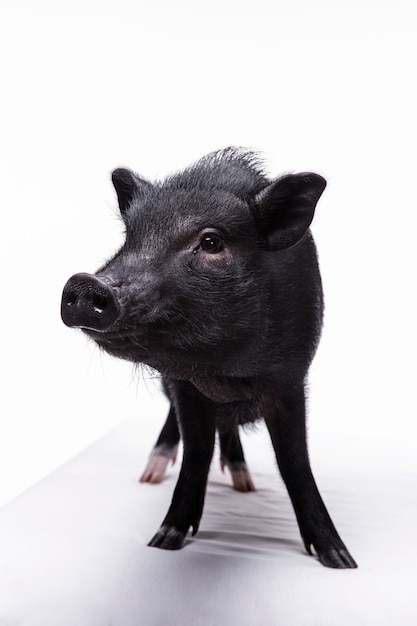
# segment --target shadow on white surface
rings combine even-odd
[[[387,475],[377,465],[374,472],[347,471],[339,464],[333,477],[318,464],[317,476],[325,499],[341,535],[359,564],[359,570],[330,571],[305,554],[287,494],[278,476],[264,429],[243,436],[243,443],[258,491],[242,495],[231,488],[229,477],[221,474],[216,457],[210,475],[205,508],[199,533],[179,552],[162,551],[145,546],[166,513],[179,468],[172,468],[162,485],[139,484],[137,480],[153,440],[152,430],[138,420],[129,420],[0,511],[0,625],[5,626],[138,626],[180,625],[219,626],[238,621],[241,626],[344,625],[412,626],[416,623],[415,576],[416,547],[413,539],[416,519],[417,473]]]

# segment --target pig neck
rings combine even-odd
[[[215,402],[226,403],[240,401],[259,401],[260,391],[254,379],[234,378],[223,376],[206,376],[199,374],[194,374],[189,380],[201,393]]]
[[[268,384],[267,377],[264,375],[261,380],[255,375],[251,376],[231,376],[214,373],[211,369],[192,366],[185,366],[172,363],[168,365],[166,361],[161,368],[160,362],[159,364],[148,361],[147,365],[158,371],[164,379],[187,381],[194,385],[202,394],[213,401],[221,403],[240,402],[251,402],[258,403],[270,386],[274,386],[273,383]]]

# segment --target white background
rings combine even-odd
[[[155,415],[155,436],[166,412],[154,381],[141,382],[130,366],[100,354],[82,335],[63,326],[59,313],[61,290],[68,277],[78,271],[93,271],[121,245],[121,228],[108,175],[115,166],[128,166],[153,179],[182,167],[211,150],[234,144],[263,151],[271,176],[286,171],[314,170],[326,176],[329,185],[319,204],[313,230],[319,248],[327,305],[324,337],[311,375],[310,428],[313,451],[315,436],[333,435],[340,445],[329,451],[329,463],[356,462],[359,457],[372,464],[375,455],[408,468],[415,464],[415,279],[416,71],[415,2],[402,0],[283,1],[261,0],[254,2],[228,0],[159,2],[148,0],[75,0],[71,2],[2,0],[0,17],[1,101],[1,307],[0,502],[5,502],[95,440],[125,417]]]

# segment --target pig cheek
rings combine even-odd
[[[253,290],[248,294],[244,288],[253,282],[245,278],[231,265],[221,267],[227,271],[210,271],[207,266],[200,272],[195,271],[190,276],[184,289],[179,293],[177,310],[180,311],[177,328],[172,330],[171,340],[181,347],[184,345],[194,349],[204,349],[204,354],[218,356],[220,350],[237,341],[245,341],[247,332],[251,325],[254,309],[249,305],[251,319],[247,320],[248,306]],[[216,265],[219,270],[221,265],[217,258],[212,264],[211,270]]]

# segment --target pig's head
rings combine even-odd
[[[99,346],[112,355],[154,367],[167,375],[186,378],[200,368],[220,375],[245,376],[252,372],[262,349],[262,343],[270,332],[270,271],[265,270],[265,257],[275,253],[278,267],[281,252],[297,244],[305,235],[313,217],[315,206],[325,186],[325,180],[316,174],[307,173],[284,176],[272,182],[266,178],[253,154],[233,148],[207,156],[189,169],[162,182],[151,183],[124,169],[114,170],[112,178],[125,228],[125,242],[115,256],[94,275],[77,273],[65,285],[62,302],[62,319],[69,326],[82,328]]]

